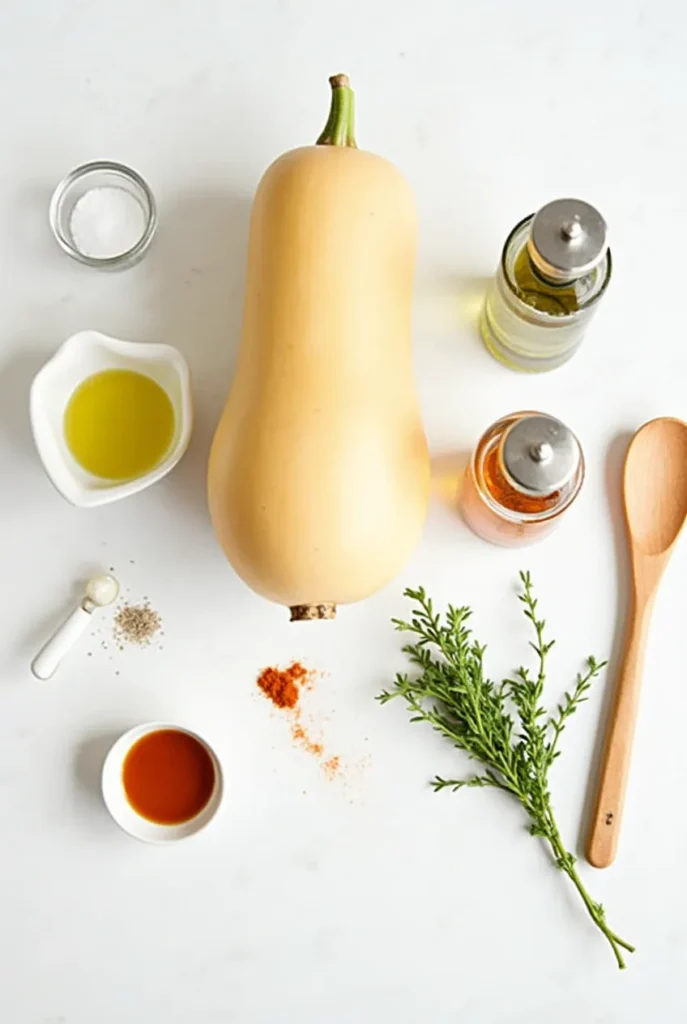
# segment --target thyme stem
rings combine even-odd
[[[554,714],[549,714],[541,703],[547,670],[547,658],[554,641],[545,641],[545,621],[537,616],[537,604],[529,573],[520,573],[522,588],[519,598],[536,634],[531,646],[537,655],[537,670],[535,678],[523,666],[497,686],[484,675],[484,647],[474,641],[466,624],[471,609],[449,606],[443,619],[422,587],[404,593],[414,604],[411,621],[393,620],[396,630],[412,634],[415,640],[402,648],[416,671],[415,675],[397,674],[393,690],[383,692],[378,698],[383,704],[399,696],[406,701],[413,721],[425,721],[485,768],[484,772],[464,779],[433,779],[434,790],[489,787],[503,790],[519,801],[530,820],[529,832],[546,840],[556,866],[568,876],[578,892],[593,922],[609,942],[619,968],[626,966],[622,951],[634,952],[634,948],[608,927],[603,906],[593,900],[577,872],[575,856],[566,849],[554,814],[548,780],[549,771],[559,754],[559,741],[569,718],[574,714],[605,664],[588,657],[586,673],[579,673],[573,690],[567,693]]]

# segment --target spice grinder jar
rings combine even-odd
[[[96,161],[76,167],[60,182],[52,196],[49,211],[50,224],[56,241],[68,255],[82,264],[103,269],[121,269],[133,266],[143,257],[151,242],[157,226],[157,213],[154,195],[146,181],[134,170],[123,164],[109,161]]]
[[[543,413],[528,411],[509,414],[490,426],[478,443],[465,476],[460,501],[463,517],[474,533],[492,543],[512,547],[529,544],[549,534],[578,495],[584,478],[584,460],[581,447],[575,434],[559,420]]]

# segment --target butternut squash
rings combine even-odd
[[[337,604],[358,601],[379,590],[396,575],[418,541],[426,515],[429,487],[429,459],[414,386],[411,357],[411,310],[416,241],[416,211],[411,191],[400,173],[384,159],[356,148],[353,131],[353,95],[345,75],[332,77],[332,99],[329,119],[318,144],[287,152],[273,163],[260,182],[252,208],[242,338],[235,377],[211,449],[208,482],[209,505],[215,531],[229,561],[243,580],[259,594],[290,607],[292,619],[333,618]]]

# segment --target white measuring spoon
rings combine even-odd
[[[31,670],[34,676],[42,680],[47,680],[54,674],[63,659],[90,622],[92,613],[98,608],[112,604],[117,599],[119,592],[119,583],[112,575],[100,575],[89,580],[83,600],[46,643],[31,664]]]

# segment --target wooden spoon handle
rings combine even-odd
[[[592,820],[586,853],[589,863],[598,868],[608,867],[616,855],[637,715],[647,632],[650,615],[650,601],[636,599],[625,642],[626,646],[620,674],[617,680],[613,706],[607,729],[606,740],[598,787],[595,811]]]

